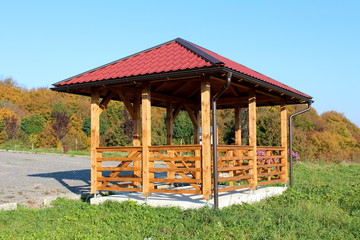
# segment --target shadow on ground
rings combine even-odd
[[[73,193],[82,195],[85,194],[89,194],[90,186],[90,170],[88,169],[82,169],[84,170],[65,171],[57,172],[43,173],[27,175],[31,177],[52,178],[56,180],[66,188]]]

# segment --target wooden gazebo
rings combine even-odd
[[[258,186],[276,183],[286,184],[288,177],[288,160],[287,156],[288,146],[288,116],[286,106],[290,104],[301,104],[311,102],[311,97],[235,62],[185,40],[179,38],[105,65],[54,84],[54,91],[91,96],[91,193],[95,194],[98,191],[126,191],[141,192],[146,196],[152,192],[171,193],[186,193],[201,194],[208,200],[213,192],[213,176],[218,176],[218,182],[226,183],[218,192],[231,191],[244,188],[254,189]],[[111,100],[123,101],[134,122],[133,146],[103,147],[99,146],[99,116]],[[211,138],[211,98],[222,89],[228,79],[231,83],[216,103],[219,109],[231,108],[235,109],[235,145],[213,145]],[[281,106],[281,146],[257,146],[256,133],[256,106]],[[173,145],[173,121],[181,110],[186,110],[194,126],[194,145]],[[166,111],[167,145],[151,146],[151,106],[164,107]],[[243,106],[249,108],[249,145],[242,145],[241,139],[240,110]],[[214,146],[217,151],[217,173],[213,173],[212,152]],[[102,156],[106,152],[115,152],[119,154],[111,157]],[[170,187],[159,187],[160,182]],[[201,142],[199,136],[199,128],[201,128]],[[182,187],[171,187],[182,183]],[[109,162],[114,163],[110,167]]]

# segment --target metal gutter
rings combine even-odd
[[[217,119],[216,115],[217,101],[220,97],[229,87],[231,83],[232,73],[233,72],[228,72],[226,82],[222,89],[214,95],[212,99],[212,104],[213,124],[213,169],[214,189],[214,205],[215,209],[219,209],[218,188],[218,170],[217,149]]]
[[[310,110],[311,108],[312,101],[310,101],[308,102],[308,106],[307,108],[295,113],[291,114],[289,118],[289,152],[290,168],[290,187],[293,187],[293,165],[292,148],[292,118],[296,116],[304,113]]]

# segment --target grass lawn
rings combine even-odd
[[[207,208],[196,210],[181,210],[177,208],[156,208],[137,205],[133,202],[118,203],[108,202],[99,206],[90,205],[85,202],[61,199],[53,202],[54,207],[41,209],[26,209],[22,208],[12,211],[0,211],[0,239],[146,239],[242,239],[360,239],[360,165],[352,164],[299,163],[295,168],[295,187],[286,191],[283,195],[271,198],[252,205],[245,204],[229,207],[218,211]]]

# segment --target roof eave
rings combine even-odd
[[[94,81],[84,83],[80,83],[57,86],[53,83],[54,87],[50,90],[61,92],[78,89],[90,87],[103,86],[120,84],[124,84],[132,82],[142,82],[154,80],[160,80],[172,78],[177,78],[184,77],[193,76],[210,73],[219,72],[223,70],[224,66],[211,66],[207,67],[191,69],[181,70],[169,72],[156,73],[144,75],[140,75],[127,77],[123,78],[117,78],[104,80]]]
[[[312,97],[308,98],[304,96],[277,86],[254,77],[248,75],[237,71],[235,70],[224,67],[224,72],[229,71],[233,73],[233,76],[235,76],[239,78],[242,78],[251,83],[260,85],[261,86],[266,87],[275,91],[286,94],[286,95],[297,98],[306,102],[314,102],[312,99]]]

